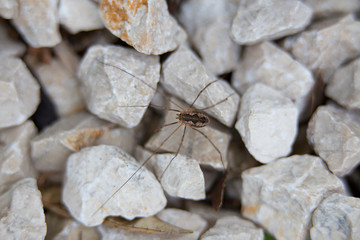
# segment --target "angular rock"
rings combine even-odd
[[[304,3],[311,7],[314,11],[315,16],[330,16],[334,14],[337,14],[342,13],[340,14],[355,12],[359,10],[360,6],[359,1],[357,0],[345,0],[341,1],[335,0],[326,0],[328,1],[320,0],[302,0]]]
[[[90,114],[85,112],[81,112],[59,120],[47,128],[37,136],[31,140],[31,156],[36,169],[40,171],[64,171],[67,157],[74,151],[78,151],[82,148],[93,145],[95,144],[97,139],[101,137],[105,129],[111,127],[112,124],[101,120]]]
[[[57,11],[58,0],[46,0],[38,1],[18,0],[19,7],[18,8],[18,14],[12,21],[14,25],[21,34],[28,44],[35,48],[42,47],[51,47],[56,45],[61,41],[61,37],[59,31]]]
[[[294,42],[291,48],[291,52],[296,59],[305,65],[316,73],[320,73],[323,80],[327,82],[336,69],[344,62],[355,57],[360,54],[360,22],[355,20],[351,14],[338,20],[327,20],[314,25],[307,31],[302,32]]]
[[[110,31],[116,36],[127,43],[132,46],[138,51],[145,54],[152,54],[159,55],[177,48],[180,44],[186,40],[186,34],[182,28],[178,25],[173,17],[169,14],[165,0],[126,1],[102,0],[100,6],[101,14],[106,27]]]
[[[241,197],[242,201],[242,212],[244,216],[264,226],[277,239],[306,239],[311,219],[312,213],[321,201],[332,193],[344,193],[344,187],[340,179],[328,171],[326,166],[320,158],[309,155],[294,155],[294,156],[280,159],[265,165],[247,170],[242,173],[243,184]]]
[[[358,59],[345,66],[340,68],[336,70],[334,74],[331,78],[326,88],[326,95],[334,100],[338,103],[347,108],[353,108],[360,109],[360,57]]]
[[[243,96],[237,122],[235,126],[242,138],[248,151],[258,162],[267,163],[284,156],[288,155],[291,151],[292,145],[296,137],[297,129],[298,110],[293,102],[281,92],[261,83],[257,83],[248,89]]]
[[[70,33],[75,34],[81,31],[89,31],[103,28],[104,27],[97,4],[90,0],[79,0],[75,1],[71,0],[60,0],[59,7],[59,18],[60,24],[62,24]]]
[[[0,93],[1,91],[0,99],[0,128],[15,126],[21,124],[34,113],[40,101],[40,87],[36,80],[33,77],[21,59],[10,57],[5,57],[0,60]]]
[[[17,39],[13,39],[10,35],[14,32],[4,23],[0,23],[0,55],[2,59],[6,56],[8,56],[19,57],[24,54],[25,50],[25,45]]]
[[[128,179],[139,169],[140,165],[136,160],[119,148],[114,146],[102,145],[83,149],[79,152],[71,155],[67,162],[66,172],[62,198],[73,217],[86,226],[93,226],[100,225],[106,216],[113,215],[119,215],[126,219],[130,220],[136,217],[144,217],[154,215],[165,207],[166,201],[163,191],[159,183],[153,174],[145,168],[143,168],[127,182]],[[119,189],[125,182],[125,184],[119,191]]]
[[[228,217],[223,217],[217,220],[216,224],[201,236],[201,240],[220,240],[224,239],[231,240],[236,240],[240,239],[245,240],[264,240],[264,233],[262,229],[257,227],[251,222],[240,218],[235,216],[226,216]]]
[[[97,138],[94,145],[111,145],[116,146],[120,148],[132,156],[135,151],[137,145],[136,138],[137,135],[140,130],[139,130],[132,128],[131,129],[119,127],[105,127],[102,134],[99,138]]]
[[[263,83],[281,91],[295,103],[301,113],[308,109],[311,98],[312,89],[314,85],[314,80],[310,71],[300,63],[296,61],[287,53],[279,48],[274,44],[270,42],[264,42],[254,46],[246,47],[243,59],[232,77],[232,84],[242,95],[252,85],[258,82]]]
[[[198,51],[207,69],[214,74],[217,75],[232,71],[235,67],[238,61],[240,53],[240,46],[233,41],[230,36],[230,29],[232,20],[235,16],[237,7],[236,4],[229,1],[207,0],[192,0],[181,3],[181,9],[179,15],[179,19],[186,29],[189,36],[189,39]]]
[[[36,172],[30,158],[30,139],[36,134],[37,130],[35,126],[32,121],[26,121],[25,123],[19,126],[5,129],[0,131],[0,184],[0,194],[3,190],[8,188],[8,185],[14,182],[23,178],[30,177],[36,178]]]
[[[209,73],[196,56],[188,47],[182,46],[167,58],[162,67],[163,78],[161,80],[162,85],[166,91],[182,99],[189,104],[191,104],[199,93],[206,85],[215,80],[215,77]],[[222,123],[227,126],[232,126],[236,115],[240,98],[226,81],[219,80],[208,87],[200,96],[195,103],[194,107],[201,110],[203,108],[209,107],[223,100],[227,99],[227,100],[209,109],[205,110],[206,113],[216,118]]]
[[[10,0],[0,0],[0,16],[6,19],[11,19],[17,16],[18,15],[18,11],[19,5],[18,1]]]
[[[313,215],[312,222],[313,226],[310,230],[310,235],[312,240],[330,239],[334,239],[353,240],[357,239],[360,235],[360,199],[352,197],[345,196],[341,194],[335,193],[324,200],[314,212]]]
[[[316,153],[325,161],[332,172],[338,176],[342,176],[350,172],[360,161],[360,113],[348,111],[334,105],[319,106],[309,122],[307,132],[308,140],[313,147]]]
[[[116,123],[129,128],[138,125],[145,112],[147,107],[155,93],[157,84],[160,77],[160,68],[159,57],[155,56],[147,56],[137,52],[132,49],[115,46],[93,46],[87,52],[81,63],[78,74],[83,84],[83,93],[89,110],[100,118]]]
[[[45,217],[43,207],[41,200],[41,194],[36,185],[36,180],[33,178],[25,178],[15,183],[10,190],[1,195],[0,196],[1,213],[0,224],[0,239],[45,239],[46,229]]]
[[[271,40],[276,39],[299,32],[305,28],[310,22],[312,15],[312,9],[300,1],[292,0],[259,0],[245,6],[240,6],[232,24],[231,30],[232,38],[239,44],[252,44],[266,40]]]

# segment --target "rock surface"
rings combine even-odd
[[[266,165],[250,169],[243,172],[242,177],[243,181],[241,198],[242,202],[242,212],[244,216],[262,225],[279,240],[284,239],[306,239],[311,218],[312,213],[321,201],[332,193],[344,193],[344,187],[341,180],[327,170],[327,168],[320,158],[308,155],[294,155],[294,156],[280,159]]]
[[[90,111],[101,118],[121,125],[129,128],[138,125],[145,112],[147,107],[155,93],[157,84],[160,77],[160,65],[158,56],[147,56],[137,52],[135,50],[116,46],[93,46],[88,50],[81,63],[78,74],[83,84],[83,93],[88,107]]]
[[[176,49],[180,44],[186,40],[186,34],[182,28],[177,23],[173,17],[169,14],[165,0],[126,1],[104,0],[101,3],[100,8],[103,20],[107,29],[140,52],[146,54],[154,54],[158,55]]]
[[[0,55],[3,59],[6,55],[7,56],[19,57],[24,54],[25,50],[25,45],[21,42],[12,38],[11,35],[13,33],[7,25],[3,23],[0,23]]]
[[[354,12],[359,10],[360,6],[359,1],[357,0],[344,0],[340,1],[336,0],[302,0],[302,1],[313,9],[316,16],[330,16],[330,15],[342,13],[341,14]]]
[[[332,172],[338,176],[342,176],[350,172],[360,161],[360,113],[356,112],[348,111],[334,105],[319,106],[313,115],[308,125],[307,136],[308,134],[308,140],[313,146],[316,153],[325,161]]]
[[[11,19],[17,16],[18,14],[19,5],[18,1],[10,0],[0,0],[0,16],[6,19]]]
[[[293,102],[281,92],[261,83],[257,83],[248,89],[243,96],[238,116],[238,120],[235,126],[242,138],[248,151],[258,161],[265,163],[270,162],[280,157],[286,156],[291,152],[291,148],[296,136],[297,128],[298,110]]]
[[[106,216],[113,215],[119,215],[126,219],[130,220],[136,217],[144,217],[154,215],[165,207],[166,201],[163,191],[159,183],[151,172],[144,168],[139,171],[132,179],[126,182],[137,170],[140,165],[136,160],[119,148],[114,146],[101,145],[82,149],[80,152],[72,154],[68,159],[62,198],[65,204],[74,218],[82,223],[86,226],[93,226],[100,225]],[[117,191],[125,183],[124,187]]]

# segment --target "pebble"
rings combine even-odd
[[[155,94],[156,87],[160,77],[160,65],[158,56],[147,56],[132,49],[116,46],[102,46],[98,45],[90,48],[82,60],[80,65],[78,74],[81,80],[83,88],[83,93],[88,109],[94,114],[101,118],[120,125],[126,127],[130,128],[138,125],[144,114],[148,105]],[[142,107],[131,107],[133,106],[144,106]]]
[[[7,19],[11,19],[17,16],[18,15],[18,11],[19,5],[18,1],[10,0],[1,0],[0,5],[0,16],[3,18]]]
[[[308,140],[313,147],[315,151],[327,164],[330,170],[337,176],[342,176],[348,173],[357,166],[360,161],[360,113],[355,111],[349,111],[334,105],[319,106],[309,122],[307,132]]]
[[[17,40],[12,38],[11,35],[14,32],[4,23],[0,23],[0,54],[1,58],[3,58],[9,56],[18,57],[22,56],[25,52],[25,45],[21,42]]]
[[[337,14],[344,14],[358,11],[360,7],[359,1],[357,0],[344,0],[340,1],[336,0],[329,0],[325,1],[321,0],[302,0],[305,4],[311,7],[314,11],[314,15],[317,17],[329,16]]]
[[[332,193],[344,193],[344,187],[342,181],[334,175],[328,171],[327,167],[319,157],[308,155],[295,155],[290,157],[279,159],[269,164],[247,170],[242,173],[243,184],[241,197],[242,203],[242,215],[262,225],[278,240],[287,239],[306,239],[310,225],[312,213],[324,198],[328,196]]]
[[[106,27],[112,33],[119,38],[135,48],[138,51],[145,54],[152,54],[159,55],[176,49],[179,45],[185,41],[187,37],[185,32],[179,25],[173,17],[169,14],[166,2],[165,0],[128,1],[103,0],[100,5],[101,14]]]
[[[293,102],[281,92],[261,83],[257,83],[250,87],[243,96],[237,121],[235,127],[240,134],[244,142],[247,149],[256,160],[263,163],[267,163],[284,156],[288,155],[291,151],[293,143],[296,137],[297,132],[298,110]]]
[[[0,70],[1,74],[0,79],[0,93],[1,91],[0,100],[0,128],[9,127],[19,125],[26,121],[35,111],[40,101],[40,86],[20,58],[5,57],[0,60]]]

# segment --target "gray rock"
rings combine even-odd
[[[340,1],[336,0],[303,0],[301,1],[311,7],[314,11],[315,16],[330,16],[336,14],[340,14],[338,13],[344,14],[358,11],[360,7],[359,1],[357,0],[344,0]]]
[[[17,16],[18,15],[18,11],[19,5],[18,1],[10,0],[0,0],[0,16],[6,19],[11,19]]]
[[[11,34],[12,32],[10,28],[4,23],[0,23],[0,55],[3,59],[6,55],[7,56],[19,57],[23,55],[25,51],[25,45],[21,42],[17,40],[11,38]]]

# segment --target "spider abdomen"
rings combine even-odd
[[[199,128],[207,126],[210,122],[210,120],[208,116],[207,116],[203,113],[202,112],[191,109],[189,109],[184,111],[183,111],[178,114],[177,113],[177,118],[181,123],[192,126],[193,127]]]

